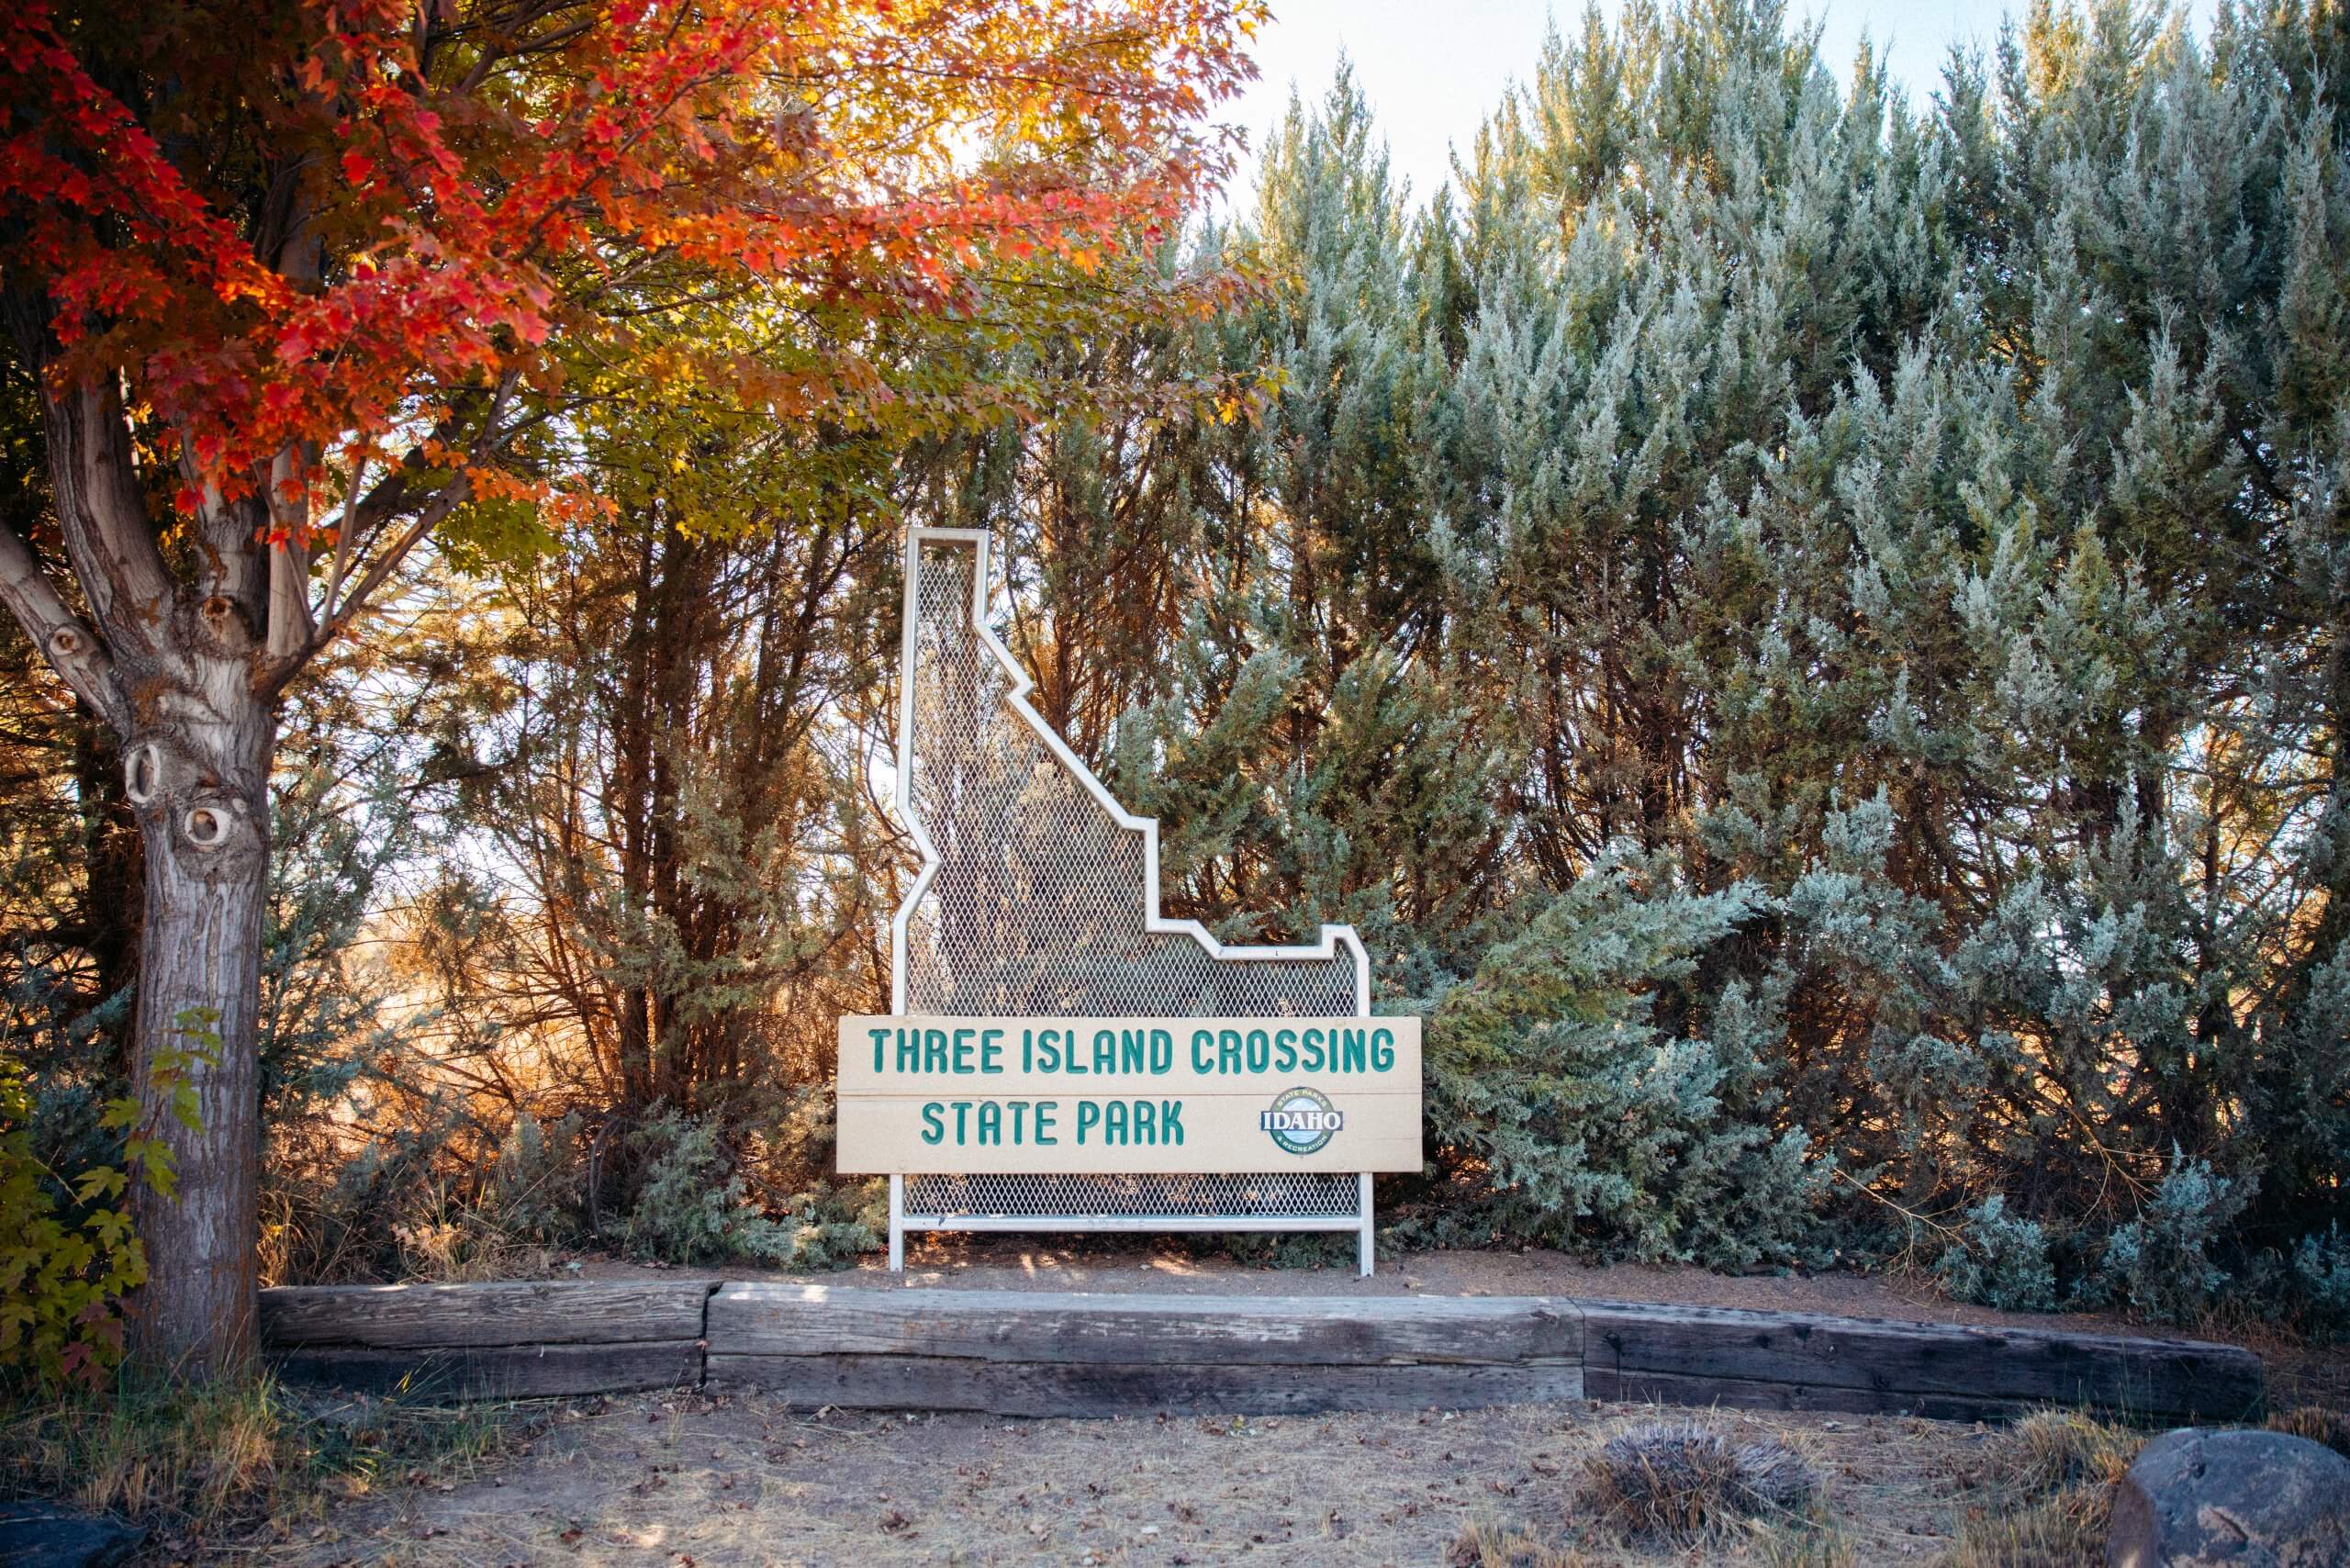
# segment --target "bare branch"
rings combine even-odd
[[[305,539],[308,522],[308,464],[300,449],[290,446],[278,454],[272,463],[269,501],[274,527],[268,559],[268,596],[263,659],[254,673],[256,687],[273,690],[308,658],[315,644],[316,628],[308,600],[308,554]]]
[[[317,645],[322,646],[341,633],[364,609],[373,595],[432,529],[472,496],[470,477],[461,473],[453,476],[428,499],[403,534],[379,556],[350,591],[340,606],[330,610],[317,634]]]
[[[462,471],[442,485],[422,505],[407,529],[375,562],[339,605],[330,600],[316,640],[321,646],[347,627],[386,580],[436,526],[473,496],[470,476]],[[511,431],[500,430],[500,420],[520,377],[510,371],[498,383],[468,454],[469,462],[483,463],[510,438]],[[395,501],[406,493],[407,475],[396,468],[359,509],[363,513],[374,509],[380,500]]]
[[[102,376],[59,391],[44,386],[41,399],[53,494],[68,554],[97,623],[110,644],[152,652],[176,590],[162,555],[137,479],[129,429],[118,387],[111,377]]]
[[[366,467],[366,459],[363,455],[354,458],[338,527],[334,556],[330,572],[319,602],[319,613],[323,614],[334,605],[347,576],[357,532],[359,501]]]
[[[100,639],[70,610],[27,543],[11,526],[0,521],[0,599],[70,688],[123,737],[129,733],[129,704],[115,676],[113,662]]]
[[[266,662],[262,672],[264,684],[274,684],[278,665],[300,665],[315,646],[316,628],[308,598],[308,554],[299,542],[290,538],[274,545],[270,554],[270,591],[265,638]]]

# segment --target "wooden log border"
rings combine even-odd
[[[420,1397],[535,1397],[629,1392],[699,1385],[704,1374],[706,1305],[714,1285],[705,1280],[611,1282],[534,1282],[430,1285],[284,1287],[261,1292],[261,1327],[264,1350],[285,1380]]]
[[[263,1346],[285,1379],[418,1395],[537,1397],[686,1387],[763,1391],[797,1404],[1045,1417],[1151,1413],[1281,1414],[1595,1400],[2003,1420],[2039,1405],[2084,1405],[2146,1423],[2247,1420],[2263,1408],[2262,1365],[2248,1350],[2203,1342],[1546,1297],[1276,1297],[880,1289],[796,1283],[656,1280],[275,1289],[263,1292]]]

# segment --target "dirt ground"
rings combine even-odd
[[[1933,1563],[1989,1499],[1971,1485],[1989,1429],[1908,1418],[1684,1411],[1597,1404],[1319,1417],[1025,1420],[958,1414],[918,1417],[789,1407],[767,1398],[679,1394],[544,1402],[520,1409],[504,1454],[459,1473],[385,1477],[353,1488],[313,1532],[247,1543],[244,1559],[306,1568],[607,1564],[657,1568],[915,1563],[1425,1565],[1478,1563],[1460,1542],[1472,1529],[1539,1543],[1528,1564]],[[2121,1319],[2004,1314],[1948,1303],[1918,1280],[1856,1275],[1730,1278],[1676,1269],[1586,1266],[1550,1252],[1421,1254],[1383,1260],[1372,1281],[1344,1268],[1270,1268],[1238,1261],[1203,1245],[1006,1238],[925,1241],[901,1277],[875,1266],[815,1277],[834,1287],[1342,1294],[1548,1294],[2144,1333]],[[1626,1542],[1595,1516],[1583,1486],[1585,1460],[1625,1425],[1694,1414],[1739,1439],[1774,1435],[1807,1459],[1823,1482],[1818,1518],[1806,1527],[1785,1520],[1694,1550]],[[2350,1357],[2263,1338],[2255,1328],[2209,1333],[2257,1348],[2270,1365],[2272,1405],[2350,1405]],[[562,1272],[610,1279],[651,1271],[605,1260],[579,1260]]]
[[[1578,1503],[1584,1457],[1623,1423],[1659,1412],[1598,1405],[1325,1417],[1013,1421],[964,1415],[908,1418],[855,1412],[795,1410],[762,1398],[644,1397],[564,1404],[520,1453],[472,1477],[392,1485],[336,1510],[316,1538],[263,1548],[262,1560],[322,1568],[342,1565],[655,1564],[677,1568],[914,1564],[1276,1564],[1304,1568],[1445,1564],[1471,1526],[1532,1536],[1590,1564],[1786,1561],[1785,1532],[1758,1532],[1697,1553],[1618,1543]],[[1986,1429],[1905,1418],[1723,1416],[1714,1418],[1740,1439],[1767,1431],[1795,1446],[1822,1475],[1830,1531],[1852,1563],[1934,1562],[1971,1505],[1958,1481]]]

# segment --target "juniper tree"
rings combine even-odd
[[[2210,1193],[2246,1205],[2238,1242],[2285,1251],[2339,1215],[2312,1162],[2343,1157],[2335,968],[2342,946],[2343,381],[2338,366],[2350,173],[2328,73],[2347,58],[2335,8],[2223,15],[2207,43],[2155,7],[2033,8],[1988,59],[1954,56],[1930,101],[1911,101],[1863,54],[1842,77],[1776,6],[1725,1],[1583,19],[1468,143],[1455,188],[1414,208],[1389,187],[1348,84],[1276,136],[1250,218],[1227,237],[1289,286],[1225,323],[1214,351],[1281,374],[1259,419],[1187,448],[1191,518],[1155,525],[1198,592],[1120,770],[1212,855],[1259,857],[1281,877],[1199,886],[1208,913],[1269,906],[1276,890],[1345,887],[1350,913],[1392,908],[1393,946],[1442,958],[1384,977],[1437,1006],[1438,1148],[1486,1171],[1506,1225],[1595,1240],[1636,1250],[1684,1248],[1598,1208],[1658,1204],[1715,1134],[1791,1160],[1774,1192],[1817,1195],[1829,1161],[1910,1215],[2041,1225],[2070,1282],[2097,1276],[2106,1234],[2190,1204],[2178,1160],[2211,1161]],[[1694,1095],[1651,1165],[1572,1133],[1583,1100],[1725,1036],[1752,1052],[1751,1092]],[[1586,941],[1654,919],[1670,961],[1629,968],[1571,1005],[1538,978]],[[1337,722],[1382,666],[1403,672],[1427,724]],[[1523,988],[1532,1001],[1465,1036],[1465,1006]]]

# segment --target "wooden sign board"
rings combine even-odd
[[[838,1168],[841,1173],[1204,1173],[1257,1170],[1416,1171],[1421,1169],[1421,1021],[1412,1017],[1217,1018],[853,1016],[839,1022]]]

